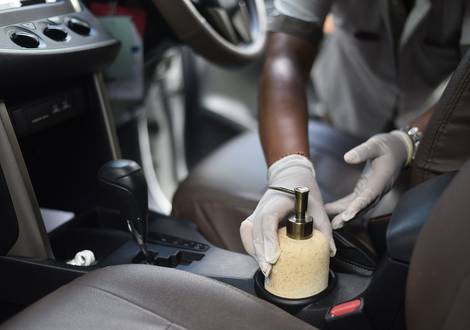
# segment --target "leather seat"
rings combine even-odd
[[[68,284],[37,302],[3,325],[2,329],[138,329],[170,329],[174,330],[191,329],[217,330],[222,329],[294,329],[305,330],[314,328],[277,307],[239,290],[217,281],[178,270],[146,265],[126,265],[105,268],[90,273]]]
[[[406,314],[407,328],[411,330],[427,330],[431,329],[450,330],[470,330],[470,315],[468,309],[470,302],[470,221],[468,221],[468,209],[470,188],[470,161],[467,161],[460,171],[447,188],[433,209],[429,218],[421,231],[413,251],[410,269],[407,281],[406,306]]]
[[[180,185],[174,197],[172,215],[178,218],[188,219],[194,222],[202,233],[211,243],[233,251],[244,252],[239,234],[239,227],[241,222],[252,213],[267,186],[267,168],[257,132],[247,132],[229,142],[200,163]],[[325,202],[331,201],[349,194],[352,190],[362,170],[362,166],[351,166],[346,164],[343,159],[344,153],[361,143],[361,139],[340,132],[323,123],[311,121],[309,125],[309,141],[317,178]],[[391,193],[381,203],[382,215],[390,212],[398,199],[397,193]]]

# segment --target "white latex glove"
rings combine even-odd
[[[268,189],[259,202],[253,214],[243,221],[240,228],[241,238],[246,251],[256,259],[260,266],[261,271],[267,276],[269,275],[273,264],[278,260],[280,252],[277,233],[280,222],[294,210],[294,197],[281,192]],[[330,221],[324,209],[321,194],[315,179],[315,172],[311,161],[302,155],[290,155],[279,160],[270,166],[268,172],[268,178],[269,186],[275,186],[293,189],[300,186],[304,186],[310,188],[307,215],[312,216],[314,220],[314,227],[325,235],[330,245],[331,255],[335,254],[336,250],[332,236],[332,230]]]
[[[368,161],[360,178],[357,183],[353,192],[349,195],[334,202],[326,204],[325,208],[328,214],[332,215],[336,215],[332,222],[333,229],[337,229],[343,227],[344,223],[354,218],[356,214],[371,203],[377,198],[379,198],[391,189],[401,170],[411,159],[414,147],[412,142],[406,133],[399,131],[393,131],[389,133],[379,134],[374,136],[364,143],[347,152],[344,156],[345,161],[350,164],[357,164]]]
[[[79,266],[85,267],[93,265],[96,261],[95,257],[93,252],[89,250],[83,250],[75,254],[74,260],[72,259],[66,262],[68,265]]]

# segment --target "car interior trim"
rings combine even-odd
[[[113,159],[117,159],[120,158],[121,152],[119,146],[116,132],[114,128],[115,127],[113,117],[111,114],[111,109],[108,97],[107,96],[104,84],[102,75],[99,73],[95,73],[93,76],[93,81],[96,89],[97,95],[99,101],[100,111],[102,112],[102,116],[107,137],[109,146]]]
[[[81,10],[81,6],[77,6],[76,0],[62,1],[64,2],[49,3],[38,5],[29,6],[8,10],[1,11],[0,16],[0,27],[20,23],[27,21],[41,19],[45,17],[57,16],[67,14]],[[16,14],[11,15],[12,10]]]
[[[169,215],[172,209],[172,204],[165,195],[155,172],[152,156],[148,128],[148,124],[146,118],[140,118],[138,125],[138,133],[139,147],[142,160],[142,167],[148,184],[149,192],[149,205],[152,206],[155,211],[161,212],[166,215]]]
[[[42,219],[39,206],[20,148],[18,141],[5,104],[1,101],[0,106],[0,152],[0,162],[10,194],[12,202],[17,218],[19,227],[17,240],[9,252],[8,255],[45,259],[49,258],[53,258],[53,255]]]

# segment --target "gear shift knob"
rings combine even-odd
[[[108,206],[119,211],[122,219],[126,221],[128,227],[138,244],[143,254],[147,257],[148,253],[146,246],[147,231],[148,223],[148,199],[147,186],[143,172],[140,166],[134,161],[121,159],[110,161],[103,165],[99,171],[100,190]]]

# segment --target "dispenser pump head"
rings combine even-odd
[[[282,187],[274,187],[272,185],[269,189],[275,190],[289,194],[294,196],[295,199],[294,216],[290,217],[287,222],[287,237],[298,240],[303,240],[312,237],[313,231],[313,218],[310,216],[306,216],[307,206],[308,208],[308,202],[309,188],[305,187],[297,187],[292,190]]]

